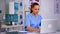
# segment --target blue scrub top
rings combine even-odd
[[[31,14],[33,13],[31,13],[27,15],[25,19],[24,27],[25,31],[29,31],[25,28],[28,26],[31,26],[33,28],[37,28],[38,29],[41,25],[41,21],[42,17],[41,16],[37,14],[37,16],[35,17]]]

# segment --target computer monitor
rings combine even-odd
[[[5,18],[6,22],[7,22],[11,25],[12,25],[12,22],[18,22],[18,15],[16,14],[6,14],[5,16],[6,20]],[[11,23],[9,23],[9,22],[10,22]]]

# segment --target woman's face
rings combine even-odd
[[[39,13],[39,9],[40,9],[39,5],[35,5],[32,9],[33,12],[31,12],[35,15]]]

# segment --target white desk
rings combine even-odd
[[[60,32],[50,33],[30,33],[32,32],[26,34],[60,34]],[[6,32],[1,32],[0,34],[6,34]],[[21,34],[21,32],[18,32],[18,34]]]

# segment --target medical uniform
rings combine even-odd
[[[32,13],[31,13],[27,15],[25,19],[24,27],[25,31],[29,31],[25,28],[27,28],[27,26],[29,26],[33,28],[37,28],[38,29],[41,25],[41,21],[42,17],[41,16],[37,14],[37,16],[35,18]]]

